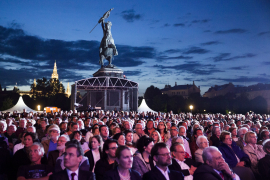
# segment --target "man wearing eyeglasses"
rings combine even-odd
[[[116,157],[115,152],[116,154],[116,150],[118,147],[118,142],[115,140],[111,139],[107,139],[104,143],[103,148],[103,157],[99,160],[96,162],[95,169],[94,171],[96,175],[96,179],[99,180],[103,180],[103,177],[104,173],[112,169],[113,169],[115,162]]]
[[[64,155],[64,163],[65,169],[56,173],[55,173],[49,177],[49,180],[95,180],[95,177],[93,173],[89,171],[86,171],[79,169],[79,166],[83,158],[84,153],[82,148],[80,144],[81,143],[76,140],[70,140],[72,141],[66,143],[66,149]]]
[[[193,178],[194,171],[198,168],[195,167],[197,166],[195,162],[192,159],[188,158],[185,159],[185,149],[183,144],[177,143],[173,143],[170,149],[173,157],[171,166],[170,164],[168,169],[177,171],[182,172],[185,177],[183,178],[186,180],[192,180]]]
[[[171,170],[167,167],[172,164],[172,160],[170,151],[166,144],[162,142],[160,143],[156,143],[152,149],[151,151],[151,155],[156,163],[156,166],[153,168],[148,172],[143,175],[143,180],[184,180],[184,175],[180,172],[172,170]]]
[[[240,180],[239,176],[233,172],[223,158],[221,152],[216,147],[212,146],[205,148],[202,155],[203,157],[204,164],[200,165],[196,170],[193,175],[193,179],[195,180],[199,180],[203,179],[208,180]]]

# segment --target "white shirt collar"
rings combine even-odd
[[[70,170],[66,168],[69,179],[70,180],[71,180],[71,175],[73,172],[77,174],[76,175],[74,178],[76,180],[78,180],[78,170],[80,169],[78,169],[75,171],[70,171]]]
[[[166,180],[170,180],[169,175],[169,170],[168,166],[165,172],[157,166],[156,166],[159,171],[163,174],[166,179]]]

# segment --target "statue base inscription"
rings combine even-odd
[[[100,76],[114,77],[123,78],[123,72],[122,70],[115,67],[115,66],[113,67],[103,67],[98,70],[98,71],[93,74],[93,77],[102,77]]]

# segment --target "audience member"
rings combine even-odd
[[[101,138],[99,135],[94,135],[96,136],[92,136],[89,141],[90,147],[90,151],[87,151],[85,154],[86,158],[87,156],[90,164],[90,168],[89,171],[90,171],[94,172],[95,166],[97,161],[101,159],[102,156],[101,147],[100,147],[102,139]]]
[[[133,158],[133,164],[132,169],[133,169],[139,172],[142,177],[146,172],[147,172],[151,170],[154,166],[155,165],[152,158],[151,156],[150,158],[151,150],[154,145],[153,139],[148,137],[145,135],[146,136],[142,136],[137,142],[137,146],[138,150],[135,154]]]
[[[51,175],[48,180],[86,180],[84,179],[91,180],[95,180],[95,176],[92,172],[88,171],[90,169],[85,170],[85,171],[81,169],[81,162],[83,159],[83,151],[80,144],[77,140],[70,140],[72,141],[66,143],[66,147],[64,155],[64,169]]]
[[[140,180],[142,179],[140,174],[136,171],[132,169],[133,160],[133,156],[132,152],[130,148],[126,146],[119,146],[116,151],[116,161],[118,164],[118,166],[111,170],[107,171],[104,175],[103,179],[106,180],[127,180],[125,179],[132,180]]]
[[[143,127],[141,123],[137,123],[135,126],[135,133],[133,135],[133,142],[136,143],[141,136],[142,138],[143,133],[144,135]]]
[[[250,131],[246,133],[244,139],[247,144],[243,149],[243,150],[249,157],[251,161],[251,169],[253,172],[257,180],[262,178],[259,172],[258,167],[258,161],[263,158],[266,154],[264,150],[263,149],[262,145],[257,145],[257,137],[255,132]]]
[[[209,142],[207,138],[208,137],[201,135],[203,136],[199,136],[196,141],[197,146],[199,147],[195,152],[195,161],[198,163],[204,163],[203,160],[202,156],[203,152],[203,150],[207,147],[209,147]]]
[[[264,150],[266,154],[263,158],[259,160],[258,165],[258,169],[260,174],[262,178],[262,180],[269,180],[270,178],[270,140],[268,139],[263,142],[263,150]]]
[[[115,152],[116,154],[116,150],[118,147],[118,142],[115,140],[107,138],[107,140],[105,140],[103,147],[103,155],[101,159],[96,162],[95,170],[94,170],[96,177],[97,180],[103,180],[104,173],[112,169],[113,169],[115,162],[116,157]],[[107,126],[103,126],[107,128],[107,130],[108,130]]]
[[[18,171],[17,174],[17,180],[35,179],[44,180],[49,178],[53,171],[53,169],[51,166],[43,164],[41,164],[41,160],[45,153],[43,146],[41,143],[35,142],[29,148],[28,156],[31,163],[30,165],[26,165],[20,166]]]
[[[240,147],[243,151],[243,148],[248,144],[244,141],[244,137],[246,133],[247,131],[248,133],[248,129],[245,127],[241,127],[243,128],[238,129],[237,136],[238,134],[239,140],[235,143]]]
[[[172,170],[171,170],[167,167],[172,164],[172,160],[170,151],[168,147],[165,143],[161,142],[162,143],[156,143],[153,147],[151,151],[151,155],[156,163],[156,166],[154,167],[149,171],[143,175],[143,179],[146,180],[158,180],[162,179],[171,180],[184,180],[184,175],[180,172]]]
[[[47,135],[48,140],[45,140],[41,142],[43,146],[45,151],[45,155],[48,157],[49,152],[52,151],[56,150],[57,145],[57,141],[59,137],[60,133],[60,131],[59,127],[55,124],[54,124],[50,126],[47,131],[48,137]],[[42,124],[41,127],[43,126]],[[41,122],[43,122],[42,120]]]
[[[216,147],[212,146],[208,147],[203,150],[203,158],[204,164],[200,165],[195,171],[193,175],[193,179],[195,180],[199,180],[203,179],[208,180],[227,180],[231,179],[236,180],[240,180],[239,176],[233,172],[223,158],[221,152]]]
[[[197,168],[196,169],[197,164],[193,160],[189,158],[185,158],[185,152],[184,145],[179,143],[173,143],[170,149],[172,156],[172,164],[168,166],[170,170],[174,170],[177,171],[182,172],[185,177],[184,179],[187,180],[192,180],[194,172]]]
[[[82,138],[82,132],[80,131],[74,131],[70,136],[71,140],[74,139],[78,140],[81,144],[81,146],[84,152],[85,153],[90,150],[87,142],[83,139]]]
[[[252,172],[249,167],[250,167],[251,163],[249,158],[247,154],[246,154],[241,150],[239,146],[238,147],[234,141],[232,141],[231,133],[226,131],[223,131],[220,136],[221,143],[219,147],[218,148],[220,152],[221,152],[224,159],[229,166],[235,173],[239,175],[240,179],[247,179],[245,180],[251,179],[255,179],[255,178]]]
[[[63,134],[63,135],[60,136],[57,141],[57,145],[56,150],[52,151],[49,152],[48,157],[48,165],[49,165],[54,168],[55,168],[57,158],[61,156],[62,156],[65,151],[65,143],[69,141],[70,141],[70,139],[68,135]]]

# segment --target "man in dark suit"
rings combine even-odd
[[[151,155],[156,163],[156,166],[148,172],[143,175],[143,180],[184,180],[184,177],[182,173],[177,171],[171,170],[169,170],[168,166],[172,164],[172,160],[171,156],[170,151],[166,144],[162,142],[163,143],[156,143],[152,149],[151,151]]]
[[[195,162],[192,159],[188,158],[185,159],[185,149],[183,145],[184,144],[177,143],[173,143],[170,149],[173,157],[172,162],[172,163],[173,164],[169,165],[169,169],[172,170],[178,171],[183,173],[185,177],[190,177],[191,180],[193,177],[194,172],[197,168],[195,167],[197,166]]]
[[[195,171],[193,175],[193,180],[199,180],[203,179],[210,180],[240,180],[239,176],[233,172],[223,158],[221,152],[216,147],[212,146],[205,148],[202,155],[204,162],[204,164],[199,166]]]
[[[93,173],[88,171],[79,170],[79,165],[82,159],[82,157],[84,153],[80,144],[77,140],[75,140],[75,139],[71,141],[66,143],[66,147],[64,155],[64,165],[66,168],[66,169],[56,173],[52,174],[49,178],[49,180],[76,180],[74,179],[83,180],[95,180],[95,177]]]

